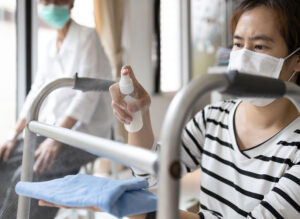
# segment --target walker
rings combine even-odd
[[[99,79],[83,78],[63,78],[52,81],[41,89],[34,101],[30,109],[26,119],[27,123],[25,130],[23,159],[22,166],[21,181],[32,181],[33,171],[35,144],[37,134],[54,139],[81,149],[94,151],[98,153],[102,156],[118,162],[130,167],[134,167],[151,174],[158,175],[159,179],[158,194],[158,219],[179,219],[179,213],[178,209],[179,201],[180,155],[180,140],[181,132],[185,124],[186,119],[196,102],[206,93],[214,91],[218,91],[223,94],[233,97],[252,97],[275,98],[285,97],[291,100],[300,112],[300,87],[295,84],[274,79],[246,74],[235,71],[231,71],[223,74],[206,74],[194,79],[190,83],[177,93],[170,105],[163,123],[160,141],[162,146],[160,155],[150,151],[114,141],[82,133],[59,127],[49,125],[38,122],[38,117],[40,108],[45,98],[54,90],[63,87],[73,87],[73,89],[84,91],[107,91],[109,87],[113,82]],[[28,219],[30,210],[30,198],[19,196],[17,216],[18,219]]]

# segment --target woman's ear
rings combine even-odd
[[[70,12],[73,8],[74,6],[74,1],[72,1],[69,8]]]
[[[294,71],[299,72],[300,72],[300,55],[297,55],[297,60],[296,65]]]

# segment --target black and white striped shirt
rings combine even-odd
[[[182,149],[181,156],[183,175],[199,168],[202,168],[200,195],[200,201],[201,205],[199,214],[200,218],[223,218],[227,219],[244,218],[263,218],[270,219],[275,218],[300,219],[300,116],[281,131],[271,138],[257,146],[247,150],[241,151],[238,146],[235,135],[234,120],[235,112],[240,101],[226,101],[207,106],[201,111],[188,123],[183,131],[181,142]],[[135,171],[135,175],[142,177],[151,178],[148,174],[141,174],[139,171]]]
[[[201,206],[199,215],[204,218],[277,218],[300,219],[300,120],[300,116],[281,131],[271,138],[257,146],[247,150],[241,151],[237,145],[234,128],[234,120],[235,110],[241,101],[226,101],[217,104],[208,106],[201,111],[188,123],[183,131],[182,144],[182,162],[186,172],[190,172],[201,167],[202,171],[200,194],[200,200]]]

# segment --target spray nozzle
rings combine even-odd
[[[122,72],[120,82],[120,89],[121,93],[127,95],[131,94],[134,90],[133,82],[132,81],[130,77],[128,72],[127,71],[123,71],[125,72]]]

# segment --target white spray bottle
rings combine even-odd
[[[125,100],[127,104],[129,104],[135,101],[135,98],[131,97],[130,94],[132,94],[134,90],[133,82],[132,81],[128,73],[126,74],[121,74],[121,77],[119,85],[120,87],[120,92],[125,95],[126,95],[124,99]],[[143,122],[142,118],[141,111],[139,111],[131,114],[133,118],[132,122],[129,125],[125,124],[124,125],[124,126],[127,131],[132,133],[137,132],[143,127]]]

